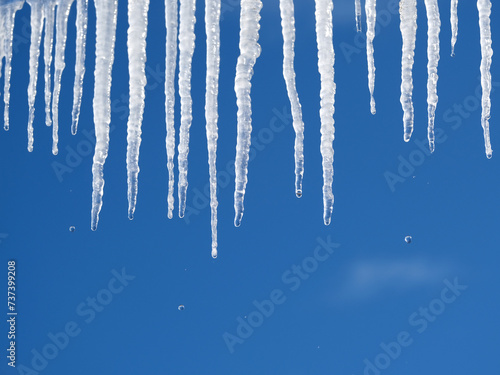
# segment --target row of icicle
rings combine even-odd
[[[165,100],[166,120],[166,146],[168,177],[168,217],[172,219],[174,210],[175,106],[175,75],[178,51],[179,59],[178,81],[181,112],[178,151],[178,182],[179,216],[183,218],[186,207],[189,137],[192,119],[191,68],[195,42],[195,0],[174,0],[165,0],[166,42]],[[68,17],[74,0],[26,0],[31,9],[31,34],[28,94],[29,115],[28,124],[28,151],[33,151],[33,130],[38,64],[42,34],[44,29],[45,124],[53,129],[53,155],[58,154],[58,106],[62,74],[65,67],[64,59]],[[92,169],[93,183],[91,229],[96,230],[102,203],[104,182],[103,169],[108,152],[111,115],[111,75],[114,58],[118,4],[118,0],[94,0],[96,11],[96,58],[93,106],[96,142]],[[240,27],[240,54],[236,66],[235,89],[237,100],[237,140],[235,166],[235,225],[240,226],[243,215],[252,127],[251,114],[251,81],[254,65],[261,51],[259,40],[261,0],[241,0]],[[138,188],[139,154],[146,85],[145,63],[149,0],[128,1],[128,37],[130,108],[127,126],[127,149],[128,215],[131,220],[135,211]],[[315,0],[316,29],[318,53],[318,65],[321,81],[320,97],[321,145],[323,176],[324,224],[330,224],[333,207],[333,155],[335,96],[332,0]],[[220,57],[220,0],[205,0],[205,15],[207,56],[205,112],[209,170],[212,241],[212,257],[217,257],[217,190],[216,157],[218,133],[218,88]],[[293,0],[279,0],[283,37],[283,73],[291,106],[295,135],[295,190],[297,197],[301,197],[304,168],[303,138],[304,134],[301,106],[295,83],[294,58],[295,28]],[[413,129],[412,77],[417,21],[417,0],[400,0],[400,26],[403,40],[401,102],[403,108],[404,140],[409,142]],[[425,0],[428,23],[428,135],[430,151],[434,151],[434,123],[437,100],[440,20],[438,0]],[[487,158],[492,156],[489,131],[491,79],[490,70],[492,54],[490,22],[491,0],[478,0],[481,47],[482,123]],[[9,129],[10,76],[15,13],[23,7],[25,0],[0,0],[0,69],[5,56],[4,85],[4,129]],[[76,59],[71,132],[76,135],[82,98],[82,88],[85,71],[85,55],[88,9],[88,0],[77,0],[76,33]],[[376,0],[365,0],[368,79],[371,114],[376,112],[374,95],[375,81],[374,41],[376,20]],[[458,0],[451,0],[452,57],[458,33]],[[355,0],[356,29],[360,33],[362,12],[361,0]],[[55,49],[53,87],[51,92],[51,74],[54,25],[56,42]]]

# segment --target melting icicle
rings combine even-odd
[[[179,217],[183,218],[186,206],[186,196],[188,183],[187,178],[189,143],[189,132],[192,120],[191,76],[192,57],[194,52],[195,40],[194,26],[196,21],[195,16],[195,8],[196,4],[195,0],[180,0],[180,20],[179,43],[179,92],[181,103],[181,121],[179,137],[178,156],[178,162],[179,178],[178,185],[179,207]]]
[[[334,155],[333,144],[335,130],[333,117],[335,109],[335,98],[336,86],[334,80],[334,68],[335,56],[333,46],[333,31],[332,18],[333,4],[332,0],[315,0],[316,33],[318,50],[318,66],[321,78],[320,102],[321,136],[321,148],[323,172],[323,192],[324,212],[323,216],[325,225],[330,225],[334,200],[332,189],[333,179],[333,159]]]
[[[491,0],[478,0],[477,5],[479,17],[481,48],[482,57],[480,70],[481,72],[482,99],[482,110],[481,123],[483,128],[485,144],[485,151],[488,159],[492,157],[492,150],[490,142],[489,120],[490,118],[491,102],[490,97],[492,85],[490,67],[491,69],[493,51],[492,47],[491,30],[490,26],[491,4]]]
[[[458,0],[451,0],[451,12],[450,19],[452,31],[451,48],[451,56],[455,56],[454,48],[457,40],[458,32]]]
[[[304,155],[303,151],[304,125],[302,118],[302,113],[301,106],[296,88],[295,78],[294,63],[295,24],[294,9],[293,0],[280,0],[280,7],[283,38],[284,39],[283,50],[284,57],[283,64],[283,72],[289,98],[291,105],[293,120],[293,126],[296,134],[295,143],[295,190],[297,198],[302,196],[302,185],[304,169]]]
[[[30,54],[29,59],[29,74],[28,97],[29,112],[28,123],[28,151],[32,153],[33,149],[34,138],[33,131],[33,125],[35,109],[34,104],[35,106],[36,89],[38,74],[38,64],[40,52],[41,36],[43,28],[43,13],[42,2],[35,0],[27,1],[31,8],[30,26],[31,26]]]
[[[439,36],[441,23],[437,0],[425,0],[428,23],[428,44],[427,49],[428,59],[428,63],[427,67],[428,71],[428,80],[427,87],[428,95],[427,99],[428,107],[428,133],[429,147],[431,152],[434,152],[435,148],[435,140],[434,131],[435,113],[438,100],[437,92],[438,70],[438,64],[440,57],[440,47]]]
[[[9,131],[9,116],[10,94],[10,88],[11,66],[12,56],[13,36],[15,13],[23,7],[24,1],[17,1],[3,1],[0,5],[0,24],[2,32],[0,34],[0,75],[1,77],[1,72],[3,60],[5,57],[4,76],[4,102],[5,106],[4,115],[4,129]]]
[[[130,94],[129,107],[129,116],[127,126],[127,166],[128,188],[128,215],[129,219],[133,219],[136,204],[138,187],[139,161],[139,150],[141,142],[141,128],[145,104],[145,86],[147,82],[145,73],[146,53],[146,41],[148,18],[149,0],[137,0],[128,2],[128,17],[129,21],[128,38],[129,74],[130,78],[129,85]]]
[[[67,23],[70,10],[73,0],[59,0],[57,4],[56,23],[56,36],[55,57],[54,86],[52,100],[53,140],[52,153],[56,156],[58,153],[58,108],[61,86],[61,80],[65,65],[65,51],[67,36]]]
[[[171,220],[173,216],[174,200],[174,167],[175,145],[174,111],[175,99],[175,89],[174,85],[177,54],[178,20],[178,9],[177,0],[165,0],[165,14],[167,34],[166,39],[166,60],[165,83],[165,93],[166,101],[165,105],[166,115],[166,151],[167,155],[168,183],[168,216]]]
[[[45,64],[44,76],[45,84],[44,89],[45,103],[46,125],[50,127],[52,123],[50,106],[52,96],[51,83],[51,76],[52,54],[54,33],[55,9],[55,0],[48,0],[43,2],[45,23],[44,28],[45,32],[44,39],[44,66]]]
[[[412,98],[413,85],[412,72],[413,66],[417,24],[417,13],[416,0],[401,0],[400,5],[400,27],[403,41],[402,54],[402,72],[401,95],[400,100],[404,113],[403,119],[404,123],[404,141],[407,142],[410,140],[413,130],[414,112]]]
[[[368,71],[368,75],[370,98],[370,103],[371,113],[374,114],[376,113],[376,107],[374,98],[375,74],[374,52],[373,41],[375,36],[376,14],[376,0],[366,0],[365,4],[365,8],[367,23],[366,41],[367,55]]]
[[[218,132],[218,128],[217,124],[218,118],[218,103],[217,99],[218,93],[219,69],[220,65],[220,16],[221,0],[206,0],[205,11],[205,20],[207,40],[207,62],[206,85],[206,102],[205,106],[206,128],[210,182],[211,229],[212,231],[212,250],[211,254],[213,258],[217,258],[217,208],[218,204],[217,199],[217,180],[216,159]]]
[[[73,99],[72,120],[71,131],[74,136],[77,132],[78,124],[82,100],[83,86],[83,82],[85,71],[85,59],[86,55],[85,53],[88,18],[88,0],[77,0],[77,13],[76,26],[77,30],[76,45],[75,76],[73,92]]]
[[[251,121],[251,80],[253,73],[253,67],[262,50],[258,43],[260,24],[260,11],[262,7],[261,0],[241,0],[240,25],[240,39],[239,43],[240,55],[237,60],[235,83],[235,89],[237,100],[237,140],[235,166],[235,189],[234,198],[235,214],[234,225],[239,228],[243,216],[244,206],[244,198],[247,181],[248,165],[252,126]]]
[[[361,0],[355,0],[355,8],[356,22],[356,26],[357,32],[361,32],[362,31],[361,20]]]
[[[96,63],[94,75],[95,79],[93,106],[96,141],[92,168],[93,178],[93,187],[91,221],[91,229],[96,230],[98,225],[99,215],[102,206],[103,186],[104,188],[103,170],[104,164],[108,154],[109,142],[109,127],[111,119],[111,105],[110,96],[112,67],[114,59],[114,52],[116,33],[117,12],[118,0],[95,0],[96,14]]]

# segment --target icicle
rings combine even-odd
[[[166,147],[167,159],[168,179],[168,218],[173,218],[174,200],[174,167],[175,145],[174,111],[175,99],[175,88],[174,84],[175,76],[177,54],[178,22],[178,9],[177,0],[165,0],[165,14],[167,34],[166,39],[166,60],[165,83],[165,96],[166,100],[165,104],[166,118]]]
[[[88,18],[88,0],[77,0],[77,11],[76,26],[77,30],[76,47],[75,72],[73,95],[72,123],[71,130],[74,136],[77,132],[78,124],[82,100],[83,86],[83,82],[85,71],[85,59],[86,55],[85,53]]]
[[[128,188],[128,215],[129,219],[133,219],[136,204],[138,187],[139,161],[139,150],[141,142],[141,128],[145,104],[145,86],[147,82],[145,73],[146,53],[146,41],[148,18],[149,0],[137,0],[128,2],[128,14],[129,24],[127,46],[128,46],[129,68],[129,75],[130,79],[129,84],[130,97],[129,102],[129,116],[127,126],[127,166]]]
[[[205,20],[207,40],[207,62],[206,85],[206,102],[205,107],[206,129],[208,152],[208,159],[210,178],[210,195],[211,217],[212,245],[212,250],[211,254],[213,258],[217,258],[217,208],[218,204],[217,199],[217,179],[216,160],[217,150],[218,128],[217,124],[218,118],[218,103],[217,99],[218,93],[219,72],[220,62],[220,18],[221,0],[206,0],[205,4]]]
[[[356,26],[357,32],[361,32],[362,31],[361,20],[361,0],[355,0],[355,6],[356,22]]]
[[[374,98],[375,74],[374,52],[373,41],[375,36],[376,14],[376,0],[366,0],[365,4],[365,8],[367,23],[366,41],[367,55],[368,71],[368,75],[370,98],[370,103],[371,113],[374,114],[376,113],[376,107]]]
[[[478,0],[477,5],[479,17],[481,48],[482,57],[480,70],[481,72],[482,99],[482,114],[481,119],[484,135],[486,155],[488,159],[492,157],[492,150],[490,142],[490,137],[489,124],[491,104],[490,96],[492,87],[490,67],[491,67],[493,51],[492,47],[491,30],[490,26],[491,4],[491,0]]]
[[[330,225],[334,200],[332,189],[333,179],[333,159],[334,155],[333,144],[335,130],[333,117],[335,109],[335,98],[336,86],[334,80],[334,68],[335,56],[333,46],[333,31],[332,18],[333,4],[332,0],[315,0],[316,8],[315,12],[316,22],[316,32],[318,51],[318,66],[321,78],[320,103],[321,107],[320,111],[321,127],[321,148],[323,172],[323,192],[324,212],[323,216],[325,225]]]
[[[56,24],[56,36],[55,57],[54,86],[52,98],[53,141],[52,152],[56,156],[58,153],[58,107],[60,94],[62,73],[63,73],[65,66],[65,51],[67,36],[67,25],[69,13],[73,0],[61,0],[57,3]]]
[[[46,125],[51,126],[52,122],[50,109],[52,93],[51,86],[51,76],[52,54],[54,36],[55,4],[55,0],[48,0],[43,2],[45,23],[44,28],[45,32],[44,39],[44,66],[45,64],[44,76],[45,84],[44,89],[45,103]]]
[[[428,71],[428,80],[427,87],[428,95],[427,99],[428,107],[428,133],[429,147],[431,152],[434,152],[435,146],[434,126],[435,118],[435,113],[438,100],[437,92],[438,70],[438,64],[440,57],[440,47],[439,36],[441,23],[437,0],[425,0],[425,4],[427,13],[428,25],[428,45],[427,47],[428,63],[427,67]]]
[[[195,0],[180,0],[180,20],[179,43],[179,92],[181,103],[181,121],[179,137],[178,156],[178,162],[179,178],[178,185],[179,207],[179,217],[184,217],[186,202],[186,195],[188,183],[187,176],[189,145],[189,132],[192,120],[191,76],[192,58],[194,52],[195,40],[194,26],[196,21],[195,16]]]
[[[261,0],[241,0],[240,27],[240,39],[239,43],[240,55],[238,59],[236,68],[235,89],[237,100],[237,140],[235,166],[235,189],[234,198],[235,214],[234,225],[239,228],[243,216],[244,206],[244,198],[247,181],[248,165],[252,126],[251,121],[251,80],[253,73],[253,67],[262,50],[258,42],[260,25],[259,24],[262,5]]]
[[[10,94],[10,86],[11,68],[12,54],[13,36],[15,13],[23,7],[24,1],[9,1],[0,5],[0,19],[2,30],[0,34],[0,77],[3,59],[5,57],[4,74],[4,102],[5,106],[4,115],[4,129],[9,131],[9,116]]]
[[[412,71],[414,60],[414,55],[417,25],[416,21],[417,15],[416,0],[400,0],[400,18],[401,16],[400,27],[403,41],[402,54],[402,72],[401,95],[400,99],[404,113],[403,122],[404,120],[404,141],[407,142],[410,140],[413,130],[414,113],[412,99],[413,84]]]
[[[304,169],[304,155],[303,151],[304,125],[302,118],[302,113],[301,106],[296,88],[294,65],[295,22],[293,0],[280,0],[280,7],[283,38],[284,39],[283,50],[284,57],[283,64],[283,72],[289,98],[291,105],[293,120],[293,126],[296,134],[295,143],[295,190],[297,198],[302,196],[302,185]]]
[[[116,33],[117,12],[118,0],[95,0],[96,14],[96,63],[94,75],[95,79],[93,106],[96,141],[92,168],[93,178],[93,187],[91,221],[91,229],[96,231],[98,223],[99,215],[102,205],[103,188],[104,184],[103,173],[104,164],[108,154],[109,142],[109,126],[111,119],[111,105],[110,96],[112,67],[114,59],[114,52]]]
[[[36,0],[32,0],[27,2],[31,8],[31,16],[30,18],[31,34],[29,64],[29,74],[28,97],[29,110],[28,127],[28,146],[27,148],[29,152],[33,151],[34,136],[33,133],[33,125],[35,109],[34,104],[35,106],[36,89],[38,74],[38,65],[40,52],[41,36],[43,28],[43,16],[42,3]]]
[[[450,19],[452,31],[451,48],[451,56],[455,56],[454,48],[457,40],[458,32],[458,0],[451,0],[451,12]]]

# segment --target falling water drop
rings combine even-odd
[[[75,232],[76,229],[75,226],[70,226],[69,229],[70,232]]]
[[[185,310],[185,306],[183,305],[179,305],[178,308],[179,311],[181,311]]]
[[[409,244],[410,243],[412,242],[412,237],[410,236],[406,236],[405,238],[405,242]]]

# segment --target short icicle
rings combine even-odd
[[[404,112],[403,118],[404,126],[404,141],[407,142],[410,140],[413,130],[414,122],[414,111],[412,99],[413,83],[412,72],[414,61],[414,55],[416,35],[417,25],[417,9],[416,0],[400,0],[400,27],[403,41],[402,52],[402,68],[401,77],[402,77],[400,101]]]
[[[28,121],[28,144],[27,148],[29,152],[33,152],[34,137],[33,122],[34,122],[36,89],[38,74],[38,65],[40,53],[41,38],[43,27],[43,12],[42,3],[38,0],[27,1],[31,9],[30,23],[31,29],[29,65],[28,103],[29,108]]]
[[[57,155],[58,151],[59,103],[62,74],[65,68],[65,52],[67,36],[67,26],[68,18],[71,6],[74,0],[59,0],[57,4],[56,21],[56,35],[55,58],[54,63],[55,67],[54,74],[54,87],[52,97],[52,113],[53,139],[52,154]]]
[[[427,48],[428,62],[427,66],[428,72],[428,77],[427,90],[428,94],[427,98],[428,108],[428,133],[429,147],[431,152],[434,152],[435,148],[435,137],[434,133],[435,113],[438,101],[437,91],[438,73],[438,64],[440,57],[440,47],[439,36],[441,23],[437,0],[425,0],[428,23],[428,37]]]
[[[88,0],[77,0],[77,17],[76,22],[77,36],[76,43],[75,76],[73,92],[73,97],[72,120],[71,131],[74,136],[77,132],[78,124],[82,100],[83,88],[83,81],[85,73],[85,61],[86,55],[85,51],[86,47],[86,40],[88,20]]]

